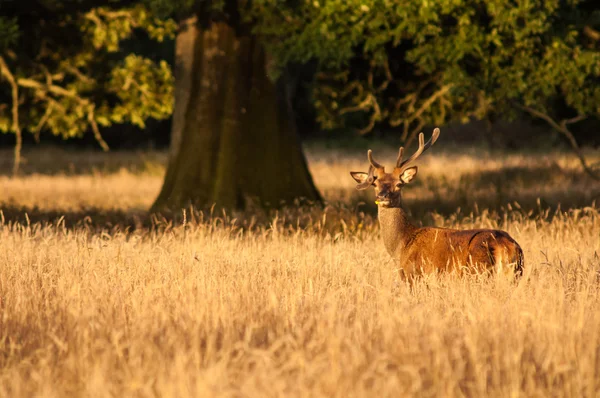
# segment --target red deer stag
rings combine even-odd
[[[429,227],[420,228],[411,224],[402,206],[401,192],[404,186],[413,180],[417,173],[417,166],[409,167],[420,155],[434,144],[439,136],[440,130],[436,127],[430,140],[425,144],[423,133],[419,134],[419,148],[409,159],[402,160],[404,148],[400,147],[396,165],[392,173],[386,173],[383,166],[373,160],[372,151],[368,151],[369,168],[368,173],[360,172],[351,172],[352,177],[359,183],[356,188],[362,190],[374,186],[378,208],[378,217],[385,246],[388,252],[399,264],[403,279],[410,281],[416,276],[441,271],[455,271],[460,274],[468,272],[484,272],[495,271],[499,273],[510,273],[521,277],[523,270],[523,252],[517,242],[504,231],[488,229],[460,230]]]

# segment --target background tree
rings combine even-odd
[[[163,2],[159,1],[116,1],[102,7],[105,2],[83,1],[73,2],[42,1],[29,4],[15,2],[3,7],[3,13],[13,17],[0,20],[0,29],[13,34],[3,36],[0,66],[4,90],[0,93],[11,106],[0,108],[0,130],[16,133],[15,173],[18,169],[23,131],[38,136],[43,129],[66,138],[80,136],[91,129],[103,149],[108,149],[99,128],[113,124],[131,123],[143,127],[147,118],[162,119],[172,114],[173,85],[177,107],[174,115],[170,158],[163,188],[153,210],[179,209],[188,205],[207,207],[215,203],[228,208],[244,206],[248,197],[271,207],[300,198],[318,201],[319,195],[312,181],[293,125],[287,87],[282,80],[277,86],[269,77],[266,70],[267,55],[240,14],[246,3],[198,1]],[[140,29],[159,42],[174,33],[177,27],[171,18],[156,19],[148,10],[147,5],[164,17],[168,12],[179,20],[176,44],[177,79],[174,85],[170,68],[165,61],[155,62],[143,56],[124,53],[122,43]]]
[[[324,127],[335,127],[365,119],[359,132],[368,132],[377,124],[402,127],[402,139],[410,142],[425,124],[441,124],[479,119],[511,118],[529,116],[543,119],[567,137],[588,172],[594,174],[581,155],[573,135],[566,125],[586,118],[600,116],[600,14],[594,1],[533,0],[529,1],[483,0],[443,0],[432,2],[416,0],[399,3],[385,0],[286,2],[286,7],[276,0],[263,0],[253,2],[253,14],[261,23],[256,24],[256,31],[263,36],[279,65],[316,59],[319,65],[314,93],[319,119]]]
[[[311,179],[293,121],[289,87],[282,78],[276,84],[266,69],[269,58],[260,40],[251,33],[251,22],[244,17],[247,2],[232,0],[222,2],[200,1],[194,2],[186,1],[178,2],[150,1],[150,5],[158,12],[175,16],[180,23],[176,41],[175,70],[175,109],[173,117],[169,162],[162,190],[152,210],[179,209],[190,204],[202,208],[215,204],[226,208],[245,207],[249,198],[263,205],[274,206],[300,198],[318,201],[319,195]]]

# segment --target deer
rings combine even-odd
[[[417,175],[418,167],[411,165],[436,142],[440,134],[440,128],[435,128],[429,141],[425,144],[423,132],[419,134],[419,147],[413,155],[403,161],[404,147],[400,147],[395,167],[391,173],[386,173],[384,166],[375,161],[369,148],[367,155],[370,164],[367,172],[349,172],[357,183],[356,190],[363,190],[374,187],[378,212],[378,219],[385,248],[391,257],[397,262],[401,279],[411,283],[421,275],[442,272],[453,272],[459,275],[464,275],[470,273],[503,274],[511,278],[517,279],[523,274],[524,260],[523,251],[517,242],[505,231],[493,229],[473,229],[463,230],[433,227],[416,227],[409,219],[402,203],[402,191]]]

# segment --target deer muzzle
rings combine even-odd
[[[390,197],[390,193],[388,192],[380,192],[376,197],[376,204],[380,205],[385,206],[389,205],[391,202]]]

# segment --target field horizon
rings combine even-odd
[[[480,149],[442,150],[423,156],[417,181],[405,190],[405,204],[416,224],[460,228],[501,228],[518,241],[525,253],[525,276],[517,283],[479,276],[432,275],[419,280],[412,291],[398,280],[396,266],[383,249],[372,194],[357,192],[348,172],[367,169],[366,151],[359,149],[334,150],[308,145],[306,151],[311,172],[327,203],[323,206],[290,206],[279,211],[207,212],[186,208],[174,221],[146,214],[161,185],[166,152],[73,152],[57,149],[25,150],[22,176],[11,177],[8,150],[0,155],[0,352],[0,396],[143,396],[344,396],[561,396],[594,397],[600,395],[600,184],[585,176],[571,153],[484,152]],[[391,165],[397,149],[383,145],[374,148],[377,159]],[[590,152],[592,162],[600,160],[600,154]]]

